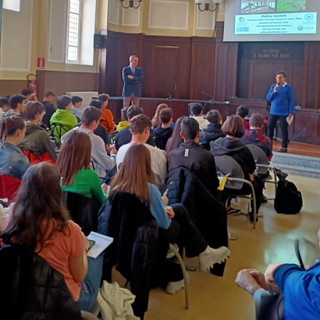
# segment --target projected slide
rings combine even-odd
[[[304,13],[290,13],[262,14],[240,15],[235,15],[235,34],[304,34],[316,34],[317,24],[317,12],[306,12]]]
[[[240,5],[240,12],[243,14],[236,14],[234,17],[235,21],[234,28],[235,26],[234,33],[237,35],[282,34],[316,34],[317,30],[317,12],[305,12],[306,8],[306,0],[275,0],[257,1],[241,0]]]
[[[255,41],[259,42],[264,41],[320,41],[320,0],[225,0],[225,11],[224,32],[223,41]]]

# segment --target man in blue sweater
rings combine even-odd
[[[293,117],[294,109],[294,95],[292,87],[286,81],[286,74],[283,72],[278,72],[276,75],[276,83],[272,84],[266,97],[267,100],[271,102],[270,112],[268,119],[268,136],[272,141],[274,129],[278,120],[279,120],[281,128],[282,136],[282,147],[277,151],[282,152],[287,152],[288,138],[288,126],[287,117]]]

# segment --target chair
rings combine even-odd
[[[81,311],[81,319],[86,320],[99,320],[99,318],[98,318],[93,314],[89,312],[85,311]]]
[[[51,123],[50,126],[53,138],[56,143],[57,147],[60,147],[61,142],[61,138],[66,132],[70,131],[72,127],[68,126],[70,125],[65,125],[61,123],[57,122],[53,122],[55,123]]]
[[[256,198],[254,187],[252,183],[244,178],[244,174],[239,164],[231,157],[226,155],[224,155],[215,157],[216,168],[220,174],[227,179],[225,186],[226,189],[238,191],[242,189],[243,184],[247,184],[251,190],[251,196],[238,194],[227,193],[228,196],[235,197],[240,197],[252,200],[253,202],[252,208],[253,214],[253,229],[257,228],[256,227],[256,216],[257,218],[256,203],[257,203]]]
[[[2,202],[4,206],[9,206],[14,200],[21,183],[21,180],[17,179],[17,178],[6,175],[1,174],[0,177],[0,198],[1,204]]]
[[[106,234],[114,238],[113,242],[107,249],[105,253],[104,278],[111,282],[111,270],[113,266],[130,282],[132,293],[136,295],[136,299],[133,305],[134,314],[142,319],[148,307],[149,292],[154,282],[158,270],[167,253],[167,247],[163,246],[164,240],[159,238],[159,232],[157,224],[150,211],[136,196],[126,192],[117,192],[110,197],[108,201],[104,204],[99,213],[99,223],[98,232]],[[187,307],[190,300],[186,299]]]
[[[63,191],[63,201],[70,213],[72,220],[76,223],[81,227],[82,231],[86,236],[92,231],[97,231],[98,227],[98,214],[100,206],[94,199],[88,198],[79,194],[67,191]]]
[[[258,146],[253,144],[248,144],[247,146],[249,149],[255,161],[257,169],[256,170],[256,174],[260,175],[264,182],[270,183],[274,184],[275,188],[275,194],[276,196],[277,184],[277,173],[275,167],[271,166],[264,151]],[[275,196],[274,198],[267,198],[270,200],[274,200]],[[271,171],[272,175],[269,175]]]
[[[0,249],[0,277],[1,289],[0,293],[1,309],[1,319],[9,319],[13,320],[26,319],[40,319],[55,320],[80,319],[80,311],[78,307],[71,297],[66,285],[63,275],[53,268],[30,248],[16,244],[14,245],[5,246]]]
[[[20,146],[20,148],[29,161],[31,166],[32,165],[37,164],[41,162],[45,162],[50,163],[54,165],[56,164],[56,161],[51,158],[48,152],[42,153],[44,154],[39,154],[33,151],[32,149],[25,146]]]

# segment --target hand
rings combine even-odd
[[[242,288],[248,292],[253,295],[258,289],[262,288],[257,281],[253,275],[246,269],[242,269],[244,270],[239,271],[235,280],[235,282],[238,286]]]
[[[266,272],[264,273],[265,277],[265,280],[268,285],[275,285],[274,276],[273,278],[274,272],[278,267],[282,265],[283,264],[270,264],[267,268]]]
[[[107,194],[108,189],[108,185],[105,183],[104,182],[101,186],[101,187]]]
[[[173,211],[172,207],[168,206],[165,208],[165,210],[169,218],[173,219],[175,215],[174,211]]]
[[[132,75],[128,75],[128,78],[132,80],[134,79],[134,76]]]
[[[264,274],[259,271],[255,269],[246,269],[254,278],[260,286],[264,289],[268,291],[269,289],[269,287],[265,280]]]
[[[110,151],[110,155],[113,154],[111,155],[116,155],[117,154],[117,150],[115,149],[111,149]]]
[[[253,174],[249,174],[249,178],[251,182],[254,182],[254,175]]]
[[[273,92],[277,92],[279,88],[279,85],[278,84],[274,87]]]
[[[166,206],[167,206],[169,202],[169,200],[167,196],[163,196],[161,197],[163,202]]]

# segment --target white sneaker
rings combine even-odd
[[[224,261],[229,257],[231,253],[229,249],[227,248],[228,247],[222,246],[216,249],[210,248],[212,247],[207,246],[207,248],[199,255],[200,269],[202,271],[207,271],[216,263],[220,263]]]
[[[181,279],[183,280],[168,282],[168,283],[165,290],[168,294],[172,294],[173,295],[177,293],[182,289],[186,287],[185,286],[184,279]],[[187,283],[190,283],[190,277],[188,272],[187,275],[186,279]]]

